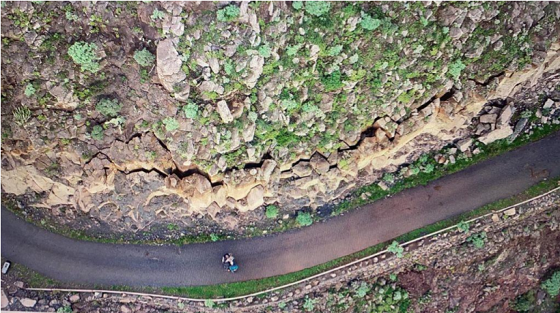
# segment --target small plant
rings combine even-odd
[[[365,297],[367,293],[371,290],[371,288],[367,283],[367,282],[362,281],[362,282],[358,284],[358,283],[353,284],[354,289],[357,297],[361,298]]]
[[[92,136],[90,137],[96,140],[102,140],[104,136],[104,131],[103,127],[99,125],[95,125],[92,130],[90,135]]]
[[[160,11],[156,8],[155,8],[152,13],[151,18],[153,21],[162,20],[165,16],[164,12]]]
[[[397,241],[394,241],[391,243],[392,244],[388,246],[387,251],[395,254],[398,258],[402,258],[403,256],[404,249]]]
[[[551,297],[555,298],[560,292],[560,270],[554,273],[551,278],[543,282],[541,286]]]
[[[171,117],[168,117],[163,120],[162,121],[165,126],[166,130],[169,132],[173,131],[179,128],[179,124],[176,119]]]
[[[461,60],[456,60],[455,62],[450,64],[449,66],[448,73],[454,80],[458,80],[459,76],[460,76],[462,71],[466,68],[466,65],[463,64]]]
[[[74,14],[70,11],[66,11],[65,14],[66,19],[69,21],[74,22],[72,21],[76,21],[80,18],[78,16]]]
[[[330,56],[335,56],[339,55],[342,51],[343,47],[342,45],[337,45],[335,46],[330,48],[327,53]]]
[[[96,106],[96,110],[106,117],[117,117],[122,107],[117,99],[111,99],[105,98],[100,100]]]
[[[389,275],[389,279],[394,282],[397,281],[398,276],[396,275],[398,274],[392,273]]]
[[[530,292],[524,294],[517,297],[513,303],[510,304],[511,308],[517,312],[527,312],[533,309],[534,305],[536,299],[535,298],[534,293]]]
[[[331,3],[326,1],[306,1],[305,4],[305,10],[307,13],[317,17],[319,17],[323,15],[328,13],[330,11]]]
[[[265,213],[267,218],[272,219],[273,219],[277,218],[279,211],[278,207],[274,205],[268,205],[266,208],[266,213]]]
[[[360,26],[365,29],[371,31],[377,29],[381,24],[381,20],[372,18],[371,16],[363,12],[361,13],[362,19],[360,23]]]
[[[211,241],[215,242],[219,240],[219,236],[216,234],[212,233],[211,235],[210,233],[210,237]]]
[[[70,305],[65,305],[67,306],[59,307],[56,312],[57,313],[72,313],[73,311]]]
[[[382,179],[386,182],[390,184],[394,183],[395,179],[395,178],[394,174],[390,173],[385,173]]]
[[[461,222],[457,224],[457,227],[461,232],[466,233],[468,232],[470,227],[469,223],[465,222],[466,221],[461,221]]]
[[[304,301],[303,308],[307,311],[313,311],[314,309],[316,300],[312,299],[310,299],[307,295]]]
[[[481,233],[474,234],[468,237],[467,240],[468,242],[472,243],[475,247],[479,249],[484,247],[487,237],[486,232],[479,232]]]
[[[280,302],[279,301],[278,306],[280,309],[284,309],[286,307],[286,303],[284,302]]]
[[[341,82],[341,74],[338,70],[333,72],[330,75],[326,75],[321,78],[321,82],[322,82],[325,88],[325,91],[333,91],[341,88],[345,85]]]
[[[256,112],[252,111],[248,113],[248,119],[252,121],[253,122],[255,122],[258,118],[258,114]]]
[[[13,110],[13,116],[15,121],[19,126],[23,126],[29,120],[31,116],[31,112],[29,108],[22,106],[21,106]]]
[[[213,308],[215,305],[215,304],[212,300],[208,299],[206,299],[204,303],[205,303],[205,306],[209,308]]]
[[[198,113],[198,107],[196,104],[192,103],[189,103],[183,107],[183,110],[185,114],[186,118],[190,118],[193,119],[197,117]]]
[[[299,50],[304,45],[302,44],[296,44],[298,45],[289,46],[287,47],[286,52],[288,56],[294,56]]]
[[[153,54],[149,52],[146,48],[145,48],[141,50],[137,50],[134,54],[134,58],[137,63],[141,66],[147,67],[153,64],[155,60],[155,58]]]
[[[524,111],[520,114],[521,119],[522,118],[528,119],[531,118],[533,116],[533,112],[530,110],[526,110]]]
[[[99,64],[98,62],[100,58],[97,55],[97,45],[93,43],[79,42],[75,42],[68,50],[68,54],[72,59],[75,63],[81,66],[81,71],[88,71],[94,73],[99,70]]]
[[[217,17],[218,21],[225,22],[229,22],[235,19],[239,16],[240,12],[240,8],[234,5],[228,5],[222,9],[217,11]]]
[[[30,97],[34,95],[36,91],[35,87],[30,83],[28,83],[25,88],[24,93],[26,97]]]
[[[271,49],[269,45],[267,44],[263,45],[261,45],[258,50],[259,54],[260,55],[265,58],[269,58],[271,55]]]
[[[312,218],[310,213],[304,212],[299,212],[296,218],[297,223],[301,226],[308,226],[312,224],[313,222]]]

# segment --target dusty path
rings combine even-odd
[[[378,201],[340,217],[299,230],[292,231],[269,237],[182,246],[152,246],[104,244],[72,240],[38,228],[20,219],[2,207],[1,234],[2,256],[58,280],[102,285],[159,286],[201,285],[247,280],[284,274],[313,266],[355,252],[418,228],[518,193],[547,176],[552,177],[560,175],[560,132],[542,140],[486,161],[460,172],[435,181],[427,185],[407,190],[390,198]],[[228,251],[233,252],[241,266],[237,274],[223,272],[220,262],[221,255]]]

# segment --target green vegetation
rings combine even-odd
[[[186,118],[188,118],[193,119],[197,117],[198,113],[198,107],[196,104],[192,103],[189,103],[183,107],[183,110],[185,114]]]
[[[278,207],[274,205],[268,205],[266,208],[266,217],[270,219],[274,219],[277,218],[279,211]]]
[[[91,138],[95,139],[96,140],[103,140],[104,135],[104,131],[103,127],[99,125],[95,125],[92,130],[90,134]]]
[[[160,20],[164,19],[165,15],[165,13],[161,11],[160,11],[156,8],[155,8],[152,13],[151,18],[154,21]]]
[[[449,67],[448,73],[453,79],[458,80],[461,74],[461,72],[467,67],[460,61],[462,60],[456,60],[455,62],[450,64]]]
[[[171,132],[178,129],[179,128],[179,124],[177,120],[176,119],[171,117],[168,117],[163,120],[162,121],[165,126],[165,129],[169,132]]]
[[[107,117],[117,117],[119,113],[122,108],[122,106],[117,99],[114,99],[104,98],[100,100],[96,106],[96,110],[104,116]]]
[[[240,12],[239,7],[238,7],[234,5],[229,5],[225,7],[224,8],[217,11],[217,20],[223,22],[229,22],[234,20],[239,16]]]
[[[27,123],[31,116],[31,112],[30,109],[24,106],[21,106],[14,109],[13,112],[14,121],[20,126],[23,126]]]
[[[30,83],[28,83],[25,88],[24,93],[26,97],[30,97],[34,95],[36,91],[35,87]]]
[[[470,236],[467,238],[467,242],[468,242],[472,243],[475,247],[479,249],[483,248],[487,239],[486,234],[486,232],[479,232],[481,233],[474,234]]]
[[[311,218],[311,214],[306,212],[299,212],[296,218],[297,223],[301,226],[308,226],[312,224],[313,223],[313,219]]]
[[[306,295],[303,306],[304,310],[309,311],[313,311],[315,307],[316,300],[312,299],[307,296]]]
[[[100,66],[98,62],[100,59],[97,55],[97,45],[93,43],[79,42],[75,42],[68,50],[68,54],[72,59],[75,63],[81,66],[81,71],[88,71],[94,73],[98,71]]]
[[[331,3],[326,1],[306,1],[305,4],[305,11],[309,14],[319,17],[324,15],[328,13],[329,12],[331,7]]]
[[[395,254],[398,258],[402,258],[403,256],[404,249],[397,241],[394,241],[391,243],[392,244],[388,246],[387,251]]]
[[[263,57],[265,58],[269,58],[271,55],[271,49],[269,45],[267,44],[263,45],[261,45],[258,50],[259,54]]]
[[[381,20],[372,18],[371,16],[363,12],[361,13],[362,19],[360,23],[360,24],[362,28],[372,31],[377,29],[381,24]]]
[[[558,270],[548,279],[542,283],[541,288],[546,291],[550,297],[557,297],[560,293],[560,270]]]
[[[457,228],[462,232],[466,233],[468,232],[470,227],[469,223],[465,222],[466,221],[461,221],[458,225],[457,223]]]
[[[141,50],[137,50],[134,54],[134,59],[140,66],[147,67],[153,65],[155,59],[154,55],[145,48]]]

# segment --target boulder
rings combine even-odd
[[[300,161],[294,166],[292,168],[293,173],[300,177],[305,177],[311,175],[313,169],[309,163],[310,162],[304,161]]]
[[[37,300],[35,300],[27,298],[22,298],[24,299],[20,299],[20,303],[25,307],[30,308],[34,307],[37,302]]]
[[[261,167],[262,173],[262,179],[267,182],[269,181],[272,174],[277,165],[277,162],[271,159],[268,159],[264,161]]]
[[[2,309],[6,308],[9,304],[9,300],[6,295],[3,289],[1,291],[1,307]]]
[[[80,298],[79,294],[75,294],[69,297],[69,301],[72,303],[75,303],[79,301],[80,299]]]
[[[245,124],[243,131],[243,140],[246,142],[250,142],[253,140],[255,131],[256,129],[256,123],[253,122]]]
[[[249,63],[249,73],[245,79],[243,81],[247,86],[247,87],[251,88],[255,87],[256,84],[258,79],[261,75],[263,71],[264,62],[264,58],[262,56],[258,55],[254,55],[251,59]]]
[[[484,143],[486,145],[497,140],[506,138],[506,137],[510,136],[513,132],[512,128],[507,126],[505,127],[501,127],[494,130],[486,134],[481,136],[478,138],[480,142]]]
[[[462,152],[464,152],[468,150],[472,144],[473,140],[472,138],[467,138],[461,140],[456,143],[457,148]]]
[[[324,173],[328,172],[330,165],[328,161],[324,156],[319,153],[315,153],[310,160],[310,164],[312,168],[316,170],[319,173]]]
[[[167,40],[160,41],[157,47],[157,65],[156,69],[161,83],[168,92],[173,93],[178,100],[184,101],[187,99],[190,92],[190,86],[185,80],[187,76],[182,70],[182,61],[174,46],[174,42],[170,39],[165,39]]]
[[[480,115],[479,121],[480,119],[480,123],[491,124],[495,124],[497,119],[497,114],[485,114],[481,116]]]
[[[226,101],[222,100],[217,103],[217,110],[221,118],[224,123],[229,123],[233,121],[233,117],[227,104]]]
[[[501,112],[497,122],[498,125],[508,125],[515,111],[515,107],[514,107],[511,105],[507,105]]]
[[[544,109],[548,109],[552,108],[552,106],[556,103],[551,99],[546,99],[548,100],[544,103],[543,108]]]

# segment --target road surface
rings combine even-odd
[[[306,228],[287,232],[273,236],[234,241],[227,241],[181,246],[153,246],[108,244],[80,241],[66,238],[31,225],[2,207],[1,230],[2,256],[60,281],[102,285],[151,286],[178,286],[215,284],[261,278],[294,272],[350,254],[416,229],[519,193],[546,177],[560,176],[560,131],[542,140],[478,164],[460,172],[439,179],[427,185],[406,190],[392,197],[378,201],[323,223],[318,223]],[[236,274],[224,272],[220,262],[221,256],[228,251],[235,255],[240,267]]]

